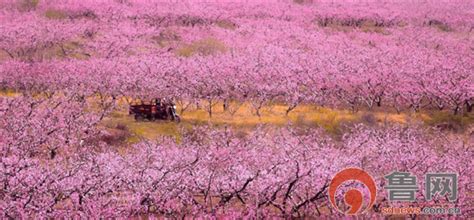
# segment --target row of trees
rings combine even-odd
[[[256,55],[250,51],[237,56],[233,54],[209,57],[177,58],[170,56],[163,56],[158,58],[138,57],[119,59],[95,59],[87,61],[74,60],[36,63],[6,62],[1,70],[0,81],[2,87],[20,91],[37,93],[67,90],[77,90],[85,96],[100,94],[117,98],[121,97],[132,98],[173,97],[179,101],[183,110],[191,103],[203,100],[209,108],[217,103],[233,101],[251,103],[256,113],[267,104],[276,102],[288,105],[288,113],[300,104],[311,104],[334,107],[348,107],[354,110],[361,108],[390,107],[398,111],[410,109],[416,111],[423,109],[451,110],[455,114],[462,112],[471,112],[474,102],[474,81],[472,57],[435,57],[431,54],[418,53],[416,57],[407,57],[382,52],[370,54],[370,57],[353,57],[348,50],[347,57],[335,57],[317,53],[311,55],[275,48],[267,48]]]
[[[474,155],[472,143],[431,130],[414,126],[354,127],[338,142],[317,129],[302,130],[291,128],[259,128],[244,137],[229,129],[217,130],[205,127],[199,127],[184,132],[179,142],[165,138],[155,141],[142,141],[123,153],[99,140],[96,125],[105,110],[88,111],[87,102],[76,96],[60,94],[49,98],[1,98],[0,115],[0,212],[4,218],[28,218],[95,217],[99,218],[116,217],[158,216],[163,217],[254,217],[263,216],[286,217],[302,217],[334,215],[340,214],[328,207],[327,188],[331,177],[338,171],[349,166],[361,167],[375,177],[379,191],[374,210],[367,213],[367,217],[381,216],[380,207],[400,205],[387,202],[383,176],[395,171],[408,171],[418,176],[420,189],[417,193],[416,204],[420,207],[432,205],[448,204],[444,197],[436,197],[434,201],[427,202],[423,194],[423,175],[427,172],[454,172],[459,174],[459,199],[449,205],[461,208],[463,216],[472,216],[472,197],[469,193],[474,164],[471,159]],[[342,201],[345,188],[341,188],[337,200]]]
[[[466,8],[472,7],[471,2],[463,0],[441,2],[435,1],[415,2],[411,1],[385,2],[370,1],[362,2],[349,2],[343,1],[344,4],[340,4],[336,1],[318,1],[311,4],[298,4],[306,1],[260,1],[224,2],[212,1],[204,4],[200,1],[174,2],[152,2],[144,0],[96,1],[89,0],[77,2],[43,1],[29,0],[20,0],[9,4],[5,3],[4,8],[12,11],[24,13],[41,13],[54,11],[61,12],[63,16],[49,16],[50,18],[75,19],[145,19],[156,24],[172,25],[176,24],[192,26],[200,26],[215,22],[217,18],[229,17],[235,19],[272,19],[286,21],[308,22],[309,17],[323,23],[333,19],[341,23],[346,24],[369,19],[376,23],[389,26],[394,25],[396,26],[411,23],[422,25],[432,20],[437,20],[451,26],[464,27],[470,29],[470,22],[465,18],[471,16]]]
[[[155,4],[145,1],[75,4],[48,3],[41,1],[26,11],[6,7],[1,16],[7,21],[0,26],[0,61],[0,81],[1,87],[23,91],[50,91],[74,88],[89,94],[98,93],[115,97],[148,97],[165,96],[176,97],[184,110],[191,103],[204,100],[211,116],[215,103],[250,102],[258,115],[264,105],[273,102],[282,102],[288,105],[288,113],[302,103],[350,108],[356,110],[362,107],[371,109],[378,106],[391,107],[398,111],[409,109],[416,111],[422,108],[449,109],[455,113],[472,111],[474,92],[472,41],[470,31],[472,20],[462,4],[441,5],[433,2],[421,4],[391,4],[389,9],[379,9],[376,3],[355,6],[358,10],[339,5],[296,4],[246,5],[242,7],[220,4]],[[441,24],[450,28],[445,30],[439,30]],[[442,13],[437,9],[447,7]]]
[[[411,50],[432,48],[453,53],[463,46],[468,49],[473,42],[469,35],[473,26],[471,14],[465,9],[473,6],[458,4],[416,4],[412,5],[396,4],[391,5],[391,11],[378,9],[376,14],[372,7],[378,7],[378,4],[351,7],[319,5],[298,6],[285,4],[277,4],[257,6],[245,5],[238,7],[223,4],[191,5],[177,3],[148,6],[145,1],[141,4],[118,4],[90,3],[86,5],[77,4],[43,3],[40,10],[27,12],[4,9],[1,15],[5,22],[0,27],[0,49],[12,59],[36,61],[45,58],[32,56],[37,52],[56,47],[61,49],[62,56],[70,58],[72,52],[84,52],[87,56],[106,58],[130,56],[134,54],[146,54],[153,55],[174,52],[184,45],[207,38],[215,39],[224,44],[226,49],[238,51],[244,48],[252,48],[256,49],[264,44],[276,45],[291,49],[299,49],[302,54],[308,51],[342,52],[357,49],[361,55],[374,46],[381,51],[405,46],[414,48]],[[445,8],[441,13],[439,7]],[[397,13],[404,15],[393,15]]]

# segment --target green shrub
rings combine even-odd
[[[45,16],[50,19],[63,19],[67,18],[67,17],[66,13],[60,10],[54,9],[47,9],[45,12]]]
[[[177,55],[187,57],[197,54],[206,56],[209,55],[225,52],[227,49],[225,45],[220,41],[216,39],[212,38],[205,38],[180,47],[177,51]]]
[[[39,3],[39,0],[20,0],[19,2],[19,6],[18,6],[20,11],[28,11],[36,9]]]

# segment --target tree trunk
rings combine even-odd
[[[473,104],[468,101],[465,102],[466,106],[466,112],[470,113],[471,111],[472,113],[473,108]]]

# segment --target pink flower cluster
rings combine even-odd
[[[360,167],[376,178],[379,194],[374,209],[367,216],[381,216],[380,207],[392,206],[383,190],[384,181],[383,176],[395,171],[408,171],[420,177],[427,172],[454,172],[459,174],[459,199],[451,203],[441,196],[430,202],[425,201],[422,190],[417,194],[416,205],[420,207],[436,204],[442,204],[461,208],[463,216],[472,215],[470,190],[473,170],[473,144],[436,131],[416,126],[404,126],[390,125],[371,127],[361,125],[353,127],[339,140],[328,136],[318,129],[260,127],[245,136],[230,129],[214,129],[206,127],[196,127],[190,131],[184,131],[179,140],[165,138],[155,141],[143,141],[134,145],[125,152],[121,151],[97,139],[97,131],[94,125],[100,118],[101,112],[86,111],[85,102],[76,96],[56,96],[41,100],[23,97],[11,99],[2,98],[0,116],[0,213],[7,218],[42,218],[83,217],[94,218],[147,216],[152,217],[255,217],[259,216],[290,217],[301,217],[342,215],[329,207],[326,193],[329,181],[336,172],[347,167]]]

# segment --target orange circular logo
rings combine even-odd
[[[375,201],[376,195],[376,185],[374,179],[368,173],[361,169],[357,168],[348,168],[338,172],[333,178],[330,183],[328,191],[330,202],[334,208],[341,212],[349,215],[353,215],[361,213],[366,211],[370,209],[373,205]],[[335,195],[338,188],[340,186],[345,182],[350,180],[358,181],[365,185],[368,189],[370,193],[370,199],[369,203],[365,209],[361,210],[363,202],[363,197],[362,192],[357,189],[353,188],[348,191],[344,194],[344,201],[346,205],[350,206],[350,209],[348,211],[344,211],[339,208],[336,203]]]

